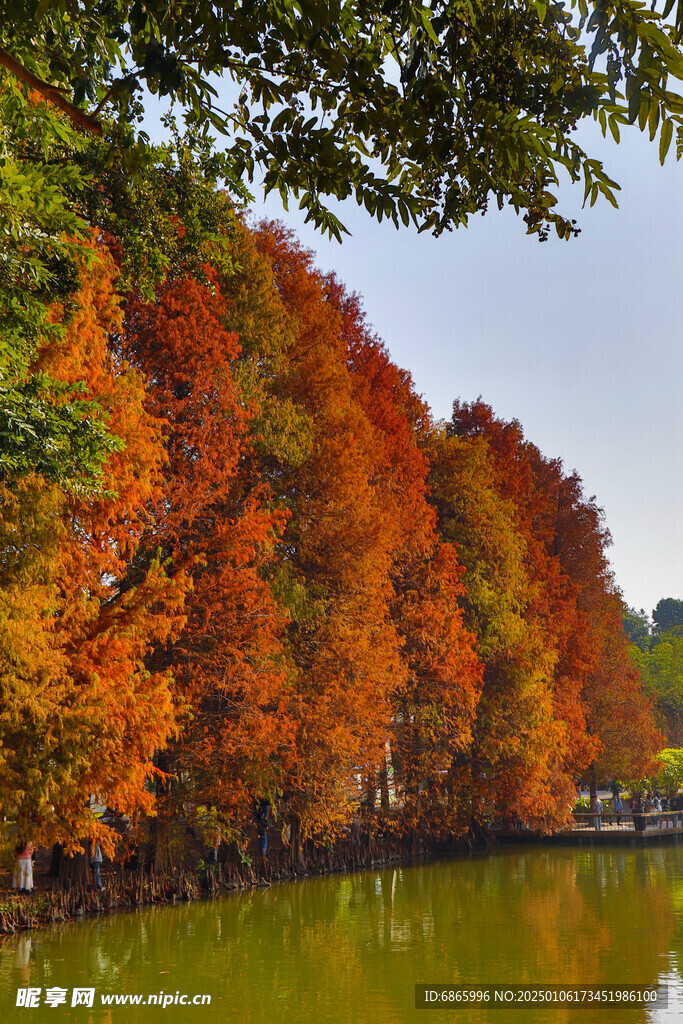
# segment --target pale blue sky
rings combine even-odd
[[[628,603],[650,612],[661,596],[683,597],[683,482],[681,478],[683,352],[679,298],[683,283],[681,183],[683,168],[671,155],[664,169],[658,164],[657,147],[635,129],[623,128],[621,146],[605,141],[592,123],[582,130],[584,145],[605,160],[607,171],[622,185],[617,212],[605,200],[581,212],[582,188],[563,187],[564,211],[578,217],[582,235],[565,243],[554,237],[542,244],[524,233],[524,223],[509,210],[474,218],[469,228],[435,237],[375,222],[352,202],[337,209],[353,236],[339,244],[322,238],[293,207],[285,214],[278,196],[264,202],[258,192],[253,215],[279,218],[294,229],[305,246],[314,250],[319,268],[336,272],[350,290],[361,293],[369,321],[386,343],[395,362],[411,371],[417,388],[439,418],[449,418],[453,399],[473,400],[481,395],[501,417],[519,419],[527,436],[549,457],[562,457],[567,470],[578,470],[587,491],[603,506],[614,541],[610,554],[617,581]],[[156,136],[152,103],[146,128]]]

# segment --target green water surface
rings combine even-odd
[[[392,1024],[396,1022],[539,1022],[663,1022],[683,1017],[683,993],[680,976],[683,947],[683,846],[646,849],[506,848],[495,852],[420,865],[309,879],[192,904],[165,906],[104,916],[12,938],[0,945],[0,1020],[95,1022],[219,1022],[311,1024]],[[415,1010],[414,984],[655,984],[669,984],[669,1009],[621,1009]],[[211,1005],[102,1006],[102,995],[179,996],[211,995]],[[70,1005],[74,987],[95,988],[94,1007]],[[41,989],[38,1007],[17,1007],[17,991],[31,987]],[[66,989],[66,1004],[45,1005],[47,990]]]

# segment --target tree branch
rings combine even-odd
[[[25,68],[8,53],[0,47],[0,66],[4,67],[13,75],[38,92],[65,113],[76,126],[98,136],[102,136],[102,125],[97,119],[76,106],[63,96],[61,90],[44,82]]]

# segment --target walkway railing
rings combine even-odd
[[[606,830],[610,831],[625,830],[640,832],[648,832],[683,827],[683,810],[676,811],[646,812],[634,813],[630,811],[614,812],[604,812],[598,816],[593,812],[574,812],[574,821],[573,830],[589,830],[593,831]]]

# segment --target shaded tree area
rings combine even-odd
[[[659,601],[652,614],[654,626],[653,631],[655,635],[659,636],[671,629],[678,627],[683,626],[683,601],[671,598],[664,598]]]
[[[633,608],[627,606],[622,613],[623,624],[624,630],[629,639],[642,651],[648,651],[650,647],[652,624],[644,609],[637,611]]]

